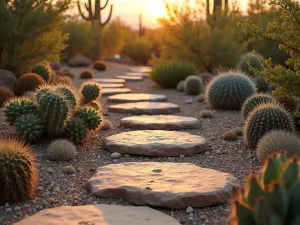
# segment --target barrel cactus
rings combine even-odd
[[[81,93],[83,97],[84,102],[87,103],[91,102],[92,101],[97,100],[100,96],[101,94],[100,89],[100,85],[98,83],[94,82],[86,82],[88,83],[84,83],[81,88]]]
[[[88,131],[86,126],[84,122],[81,118],[74,116],[68,123],[66,129],[66,136],[72,141],[76,143],[80,143],[81,141],[87,137],[87,133]]]
[[[254,54],[250,52],[251,53],[247,53],[241,56],[237,66],[237,68],[248,75],[252,76],[254,75],[253,71],[250,70],[251,68],[252,67],[261,71],[264,69],[262,62],[260,60],[261,56]]]
[[[100,125],[102,121],[101,117],[98,111],[95,109],[91,107],[84,107],[80,109],[76,114],[77,117],[81,118],[84,122],[86,126],[89,130],[96,130]]]
[[[176,86],[177,91],[182,92],[184,92],[185,85],[185,81],[180,81],[179,83],[178,81],[177,88]]]
[[[37,102],[40,103],[41,98],[47,93],[51,92],[52,90],[53,92],[53,88],[49,85],[43,85],[41,86],[35,91],[36,97]]]
[[[56,87],[56,92],[57,92],[63,95],[65,100],[67,101],[69,106],[73,109],[75,109],[77,105],[77,102],[76,93],[74,89],[74,88],[71,87],[66,85],[59,85],[57,86]]]
[[[44,85],[45,83],[45,82],[41,77],[36,74],[32,73],[26,73],[17,79],[16,84],[16,92],[18,95],[22,95],[24,93],[28,91],[35,91],[40,85]]]
[[[274,103],[275,101],[271,95],[263,94],[255,94],[247,99],[243,105],[242,110],[242,114],[244,121],[252,111],[258,106],[265,103]]]
[[[223,74],[220,74],[212,79],[208,86],[206,90],[206,101],[210,107],[219,109],[232,110],[236,110],[240,109],[245,100],[250,96],[254,94],[256,90],[255,85],[252,80],[242,73],[236,72],[231,71]]]
[[[37,74],[41,77],[42,77],[44,81],[49,82],[50,82],[52,78],[51,76],[53,75],[51,69],[49,65],[48,67],[48,65],[44,63],[40,63],[40,64],[35,65],[32,70],[32,73],[36,73]]]
[[[68,161],[74,159],[76,155],[76,146],[71,142],[65,139],[59,139],[52,141],[47,148],[47,156],[50,160],[57,161]]]
[[[270,86],[266,81],[263,76],[257,76],[253,78],[253,80],[256,86],[257,90],[257,92],[261,93],[265,93],[270,91],[271,90]]]
[[[256,174],[250,174],[247,179],[245,185],[238,190],[231,202],[231,208],[230,225],[296,225],[300,224],[300,178],[299,174],[300,166],[299,158],[290,158],[283,152],[272,155],[266,160],[261,170]]]
[[[101,109],[101,105],[96,101],[91,101],[93,102],[90,102],[84,105],[90,107],[91,107],[98,111],[102,110]]]
[[[94,73],[90,70],[85,70],[81,72],[80,77],[82,79],[91,79],[95,77]]]
[[[251,112],[247,119],[245,123],[244,130],[244,137],[245,145],[250,148],[254,149],[259,141],[262,137],[264,135],[269,132],[276,130],[282,130],[287,131],[294,132],[294,124],[290,114],[282,107],[275,103],[267,103],[258,106]]]
[[[42,135],[43,131],[43,127],[41,119],[38,115],[30,113],[31,114],[25,114],[19,117],[15,122],[16,127],[16,131],[19,137],[23,139],[24,141],[29,142],[33,142],[39,140],[39,139]]]
[[[189,76],[185,81],[185,88],[184,88],[186,96],[187,95],[198,95],[203,91],[203,87],[202,80],[199,76],[196,76],[192,75],[194,76]]]
[[[26,145],[22,142],[17,140],[11,139],[5,140],[0,140],[0,200],[0,205],[7,203],[14,203],[26,200],[31,199],[35,196],[37,184],[37,165],[35,161],[35,158],[31,151],[30,147]]]

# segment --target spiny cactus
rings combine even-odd
[[[31,151],[30,147],[26,145],[22,142],[17,140],[11,139],[3,140],[3,138],[0,142],[0,205],[7,203],[14,203],[26,200],[31,199],[35,196],[35,192],[37,185],[37,166],[35,162],[35,158]]]
[[[250,52],[245,54],[240,57],[240,61],[238,63],[237,68],[248,75],[252,76],[255,74],[249,69],[252,67],[261,71],[264,69],[263,66],[262,62],[260,60],[261,56],[259,56]]]
[[[87,133],[88,131],[86,126],[84,122],[81,118],[74,116],[68,123],[66,129],[66,136],[72,141],[76,143],[80,143],[81,141],[87,137]]]
[[[47,155],[50,160],[59,161],[68,161],[74,159],[76,155],[76,146],[71,142],[65,139],[58,139],[53,141],[52,141],[48,147],[47,148]]]
[[[274,153],[275,153],[281,150],[285,150],[289,155],[300,155],[300,139],[297,135],[290,132],[282,131],[273,131],[264,135],[260,140],[257,146],[256,153],[257,157],[259,161],[263,161],[269,154]]]
[[[91,107],[84,107],[80,109],[76,114],[77,117],[81,118],[84,122],[86,126],[89,130],[96,130],[100,125],[102,121],[101,117],[97,110]]]
[[[255,93],[256,89],[254,84],[251,79],[244,75],[243,73],[231,71],[223,74],[220,74],[212,79],[208,86],[206,90],[206,100],[210,107],[219,109],[232,110],[236,110],[240,109],[244,101],[250,96]]]
[[[184,92],[185,85],[185,81],[180,81],[179,83],[178,81],[177,88],[176,86],[177,91],[182,92]]]
[[[55,81],[56,84],[63,84],[71,86],[73,85],[73,82],[71,78],[69,77],[57,77]]]
[[[50,66],[44,63],[40,63],[40,64],[35,65],[32,70],[31,72],[34,73],[38,74],[39,76],[43,78],[44,81],[49,82],[53,79],[52,78],[51,76],[53,75],[51,70]]]
[[[69,113],[68,105],[61,94],[52,92],[47,92],[40,100],[39,111],[42,117],[45,128],[50,136],[56,135],[62,132],[64,128],[66,120],[67,120]]]
[[[278,103],[282,105],[290,112],[294,112],[296,111],[298,107],[298,103],[296,99],[292,97],[288,96],[276,96],[275,98]]]
[[[82,79],[90,79],[94,78],[95,75],[94,74],[91,70],[85,70],[81,72],[80,77]]]
[[[196,98],[197,101],[200,102],[204,102],[205,100],[205,94],[199,94]]]
[[[202,80],[203,84],[205,85],[209,83],[213,76],[214,75],[208,72],[202,72],[204,73],[200,73],[199,76]]]
[[[98,83],[94,82],[86,82],[88,83],[84,83],[81,88],[81,93],[83,97],[84,102],[87,103],[91,102],[92,101],[97,100],[100,96],[101,94],[100,89],[100,85]]]
[[[294,132],[294,126],[293,121],[290,115],[284,108],[277,104],[273,103],[267,103],[258,106],[253,110],[247,118],[244,128],[244,137],[245,145],[250,148],[254,149],[261,138],[267,133],[271,131],[278,130],[282,130],[287,131]]]
[[[91,107],[98,111],[102,110],[101,109],[101,105],[96,101],[91,101],[93,102],[90,102],[84,105],[85,106]]]
[[[33,142],[39,140],[39,139],[42,135],[43,131],[43,127],[41,119],[38,115],[30,113],[31,114],[25,114],[17,118],[15,122],[16,127],[16,131],[19,137],[23,139],[24,141],[29,142]]]
[[[300,175],[299,177],[300,164],[299,159],[294,157],[289,159],[284,152],[282,152],[271,155],[265,162],[262,169],[256,175],[252,173],[248,177],[244,186],[239,189],[231,202],[231,208],[230,225],[298,225],[300,221]]]
[[[269,92],[271,90],[270,86],[266,81],[263,76],[257,76],[253,78],[253,80],[256,86],[257,90],[257,92],[262,93],[260,92],[264,93]]]
[[[258,106],[265,103],[273,103],[275,102],[272,96],[271,95],[261,94],[255,94],[247,99],[243,105],[242,110],[242,114],[244,121],[252,111]]]
[[[202,79],[198,76],[194,76],[194,75],[186,78],[185,83],[185,88],[184,88],[186,96],[187,95],[196,95],[200,94],[203,90],[203,88]]]
[[[18,78],[16,82],[16,92],[18,95],[22,95],[24,93],[28,91],[34,91],[41,85],[45,84],[45,82],[41,77],[36,74],[32,73],[27,73]]]
[[[96,61],[95,61],[93,65],[93,69],[95,69],[99,71],[106,71],[106,65],[104,61],[98,60]]]
[[[77,105],[77,102],[76,93],[75,89],[69,86],[65,85],[57,85],[55,91],[63,95],[65,100],[67,101],[69,106],[73,109],[75,109]]]
[[[9,89],[3,86],[0,86],[0,108],[2,108],[5,102],[14,97],[14,93]]]
[[[12,125],[16,122],[15,121],[19,116],[30,113],[36,113],[36,107],[31,99],[27,97],[18,97],[16,98],[10,99],[5,105],[5,113],[6,121],[11,125]]]
[[[52,90],[53,92],[53,88],[49,85],[42,85],[35,91],[36,97],[36,99],[39,104],[40,104],[41,98],[46,94],[51,92]]]

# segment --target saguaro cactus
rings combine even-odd
[[[95,42],[95,51],[94,55],[95,59],[100,59],[102,55],[101,42],[101,38],[102,28],[110,21],[112,14],[113,10],[113,6],[111,3],[110,7],[110,11],[109,14],[107,18],[103,23],[102,21],[101,12],[108,6],[109,0],[106,0],[106,2],[102,7],[101,4],[101,0],[94,0],[94,8],[92,5],[92,0],[88,0],[88,3],[85,3],[84,6],[88,13],[87,17],[81,8],[80,0],[78,0],[77,3],[79,12],[82,18],[87,21],[91,21],[94,31],[97,31]]]

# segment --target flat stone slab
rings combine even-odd
[[[159,211],[152,209],[148,207],[107,205],[102,204],[100,205],[72,206],[65,206],[59,207],[43,210],[32,216],[28,217],[14,224],[18,225],[179,225],[179,222],[175,219]]]
[[[140,67],[133,67],[129,68],[129,71],[132,72],[136,72],[149,73],[153,70],[152,69],[151,67],[142,66]]]
[[[189,163],[150,162],[131,162],[127,163],[106,165],[98,168],[96,173],[88,182],[88,188],[93,195],[102,198],[107,198],[116,197],[125,199],[130,202],[137,205],[144,205],[158,207],[165,207],[175,209],[187,208],[188,206],[195,207],[205,207],[225,203],[229,200],[235,188],[239,187],[239,181],[233,176],[227,173],[223,173],[212,169],[202,168]]]
[[[141,102],[145,101],[150,102],[162,102],[167,100],[166,96],[164,95],[153,94],[141,93],[132,93],[128,94],[121,94],[110,96],[108,99],[109,102],[125,103],[130,102]]]
[[[101,91],[102,95],[112,95],[124,93],[130,93],[131,91],[131,89],[125,88],[103,88]]]
[[[149,77],[149,73],[137,72],[126,72],[125,75],[127,76],[131,76],[136,77],[134,76],[141,77]]]
[[[123,118],[120,125],[123,127],[127,128],[143,130],[157,130],[155,129],[164,130],[174,130],[193,129],[197,129],[201,127],[201,125],[200,121],[196,118],[190,117],[186,117],[171,115],[143,115],[139,116],[135,116]]]
[[[106,138],[103,145],[103,148],[111,152],[118,152],[122,154],[142,155],[149,156],[170,156],[191,155],[202,152],[207,151],[209,147],[208,143],[204,137],[190,134],[185,132],[181,132],[160,130],[143,130],[141,131],[133,131],[125,132],[113,135]]]
[[[119,83],[121,84],[107,83],[99,83],[100,87],[103,88],[123,88],[124,86],[124,84]]]
[[[153,114],[151,115],[158,114],[169,114],[180,111],[180,109],[178,105],[171,103],[165,103],[159,102],[161,103],[155,102],[137,102],[133,103],[126,103],[114,105],[109,106],[108,109],[109,112],[123,113],[142,114]]]
[[[114,78],[119,79],[123,79],[129,81],[142,81],[143,79],[143,77],[139,76],[132,76],[120,75],[116,75],[118,76],[114,76]]]
[[[102,78],[95,78],[97,79],[93,79],[91,80],[99,83],[119,83],[117,84],[121,83],[125,83],[125,80],[123,79],[116,79]]]

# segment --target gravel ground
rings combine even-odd
[[[103,112],[106,118],[112,122],[113,130],[96,132],[90,134],[88,139],[81,145],[77,146],[78,155],[73,161],[67,162],[55,162],[47,160],[45,150],[50,140],[44,140],[32,146],[34,152],[37,156],[37,160],[40,165],[39,185],[37,195],[35,199],[18,204],[0,206],[0,224],[10,224],[43,209],[65,205],[73,205],[71,206],[102,203],[109,204],[131,205],[123,199],[102,199],[93,197],[85,188],[86,181],[94,174],[97,167],[112,163],[120,163],[134,161],[145,161],[188,162],[203,167],[215,169],[219,171],[231,173],[235,176],[243,183],[245,176],[249,174],[250,170],[258,170],[259,164],[255,157],[254,151],[244,148],[242,138],[237,141],[231,142],[225,141],[220,138],[223,132],[242,125],[239,112],[235,111],[214,111],[212,119],[201,119],[202,123],[202,129],[186,130],[182,130],[194,134],[201,135],[208,139],[211,149],[205,153],[187,157],[141,157],[125,155],[117,159],[112,159],[109,153],[101,148],[102,142],[106,136],[130,130],[118,127],[121,118],[130,115],[111,113],[107,113],[108,102],[106,103],[107,97],[102,97],[101,102],[103,105]],[[188,116],[199,118],[199,112],[206,108],[206,104],[197,102],[193,96],[193,104],[185,104],[185,97],[183,93],[168,89],[161,89],[157,87],[150,80],[146,79],[143,81],[126,82],[125,88],[131,88],[133,93],[148,93],[163,94],[167,96],[169,102],[177,104],[181,107],[181,112],[175,115]],[[184,210],[176,210],[158,209],[163,212],[174,217],[183,224],[217,224],[224,225],[228,224],[229,204],[198,209],[194,209],[193,213],[189,214]],[[128,66],[109,63],[108,68],[108,72],[96,73],[96,78],[111,78],[115,75],[120,75],[128,70]],[[2,114],[1,119],[0,137],[14,137],[14,130],[5,123]],[[63,173],[63,167],[67,165],[71,165],[76,168],[77,172],[71,175]],[[75,77],[74,82],[78,88],[82,81]],[[82,69],[71,69],[77,77]]]

